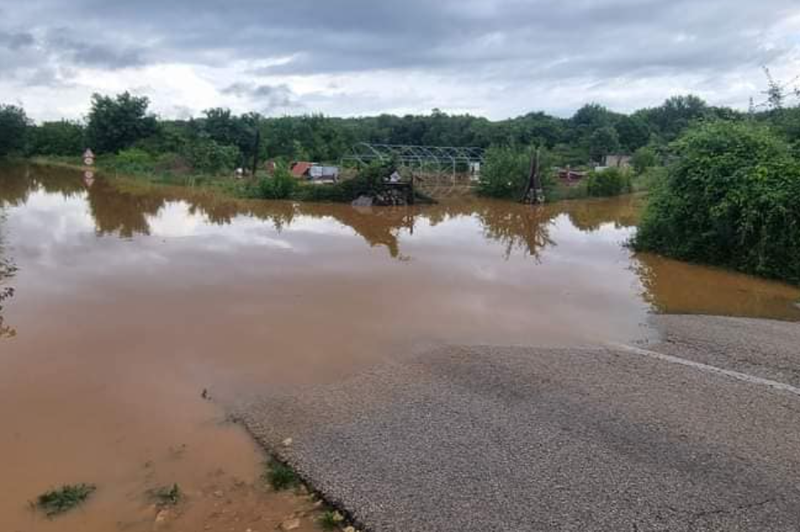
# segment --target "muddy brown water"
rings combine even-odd
[[[427,207],[359,210],[348,206],[234,201],[165,189],[142,189],[98,179],[88,188],[77,172],[21,166],[0,170],[1,290],[14,288],[0,304],[0,530],[150,531],[154,526],[154,510],[144,494],[149,489],[178,481],[188,496],[186,504],[164,529],[266,530],[304,503],[290,495],[275,496],[256,489],[262,456],[241,429],[227,423],[220,407],[199,397],[204,388],[223,402],[264,387],[330,381],[387,358],[441,343],[582,346],[651,338],[646,316],[653,312],[705,313],[798,320],[800,290],[782,284],[646,255],[635,256],[622,244],[634,234],[641,198],[572,202],[534,209],[509,203],[473,200]],[[95,482],[100,490],[84,508],[50,522],[31,512],[26,503],[51,486],[77,482]]]

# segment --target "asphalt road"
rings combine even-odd
[[[795,388],[800,368],[800,325],[700,317],[668,317],[655,320],[664,333],[663,341],[634,349],[559,350],[513,347],[447,347],[376,368],[334,385],[264,395],[240,412],[244,422],[262,444],[277,451],[333,503],[347,510],[362,528],[373,531],[726,531],[800,531],[800,389]],[[294,440],[290,448],[279,443],[290,436]]]

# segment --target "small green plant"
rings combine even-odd
[[[157,506],[162,507],[175,506],[183,499],[183,494],[178,484],[176,483],[171,486],[164,486],[151,491],[150,494],[155,501]]]
[[[50,518],[73,509],[85,502],[94,491],[96,491],[96,485],[82,483],[75,485],[65,485],[58,489],[52,490],[38,496],[34,505],[38,509],[44,512],[47,517]]]
[[[263,476],[273,489],[277,491],[281,491],[289,489],[298,485],[299,479],[293,469],[286,465],[276,460],[272,460],[267,465],[266,471]]]
[[[319,519],[319,523],[321,527],[325,530],[335,530],[342,524],[344,520],[344,516],[337,511],[333,510],[328,510],[321,515]]]

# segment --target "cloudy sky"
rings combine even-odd
[[[542,110],[567,117],[584,102],[595,101],[622,112],[657,104],[670,95],[694,92],[712,103],[743,107],[765,87],[761,66],[768,64],[777,78],[788,80],[800,74],[800,0],[143,0],[0,0],[0,102],[22,104],[35,120],[85,116],[92,92],[113,93],[127,90],[150,97],[155,111],[163,117],[185,117],[215,106],[274,115],[320,112],[336,116],[429,112],[432,108],[481,115],[496,119]]]

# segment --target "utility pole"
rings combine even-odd
[[[526,204],[542,204],[545,200],[541,176],[540,159],[540,148],[537,148],[535,153],[531,156],[531,163],[527,187],[521,201]]]

